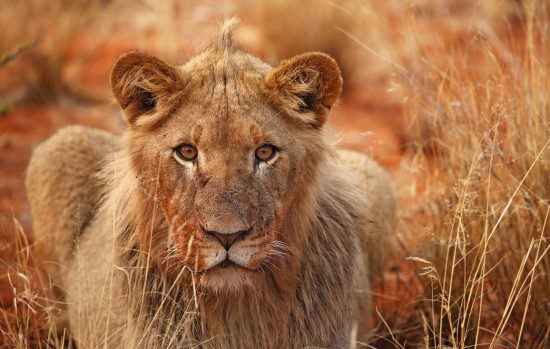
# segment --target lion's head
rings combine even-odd
[[[130,159],[134,177],[139,184],[144,212],[158,211],[161,218],[157,222],[147,213],[137,217],[141,226],[154,226],[142,241],[152,244],[167,269],[183,265],[196,273],[201,286],[218,290],[237,289],[255,280],[300,248],[300,238],[285,227],[288,216],[314,183],[315,173],[327,150],[327,144],[323,141],[322,130],[330,109],[340,95],[342,84],[339,68],[333,59],[323,53],[306,53],[284,61],[277,67],[273,68],[234,46],[231,37],[231,29],[228,25],[223,28],[219,40],[204,52],[181,66],[174,67],[146,53],[130,52],[120,57],[111,73],[112,90],[123,111],[129,127],[126,137],[125,150]]]

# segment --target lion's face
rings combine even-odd
[[[122,57],[113,70],[111,79],[115,95],[123,107],[130,126],[127,146],[140,185],[149,203],[162,211],[164,230],[156,232],[155,243],[165,249],[164,257],[197,273],[200,286],[218,289],[235,289],[254,282],[258,273],[271,272],[296,250],[296,237],[285,234],[284,223],[293,204],[311,183],[324,145],[320,140],[320,130],[331,105],[338,96],[341,86],[340,74],[333,60],[323,54],[308,54],[283,63],[279,68],[274,69],[239,51],[224,54],[213,49],[176,69],[150,56],[140,53],[131,53]]]
[[[224,111],[225,102],[223,96],[214,96],[212,100],[202,105],[193,102],[203,99],[198,92],[196,97],[188,96],[189,102],[184,104],[162,125],[152,132],[138,135],[134,142],[140,154],[136,156],[136,163],[155,164],[152,168],[145,169],[139,175],[146,180],[154,180],[158,173],[158,182],[148,186],[148,196],[157,195],[169,227],[169,239],[173,245],[179,259],[192,269],[204,273],[204,281],[210,283],[248,277],[251,272],[257,272],[274,258],[289,253],[287,239],[278,233],[292,194],[292,188],[302,172],[301,164],[307,160],[307,150],[291,135],[296,133],[292,126],[276,116],[276,111],[264,106],[257,105],[247,109],[239,105],[229,112]],[[217,275],[216,281],[210,277],[211,273]]]

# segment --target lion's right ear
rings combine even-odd
[[[110,80],[111,88],[116,99],[122,108],[126,119],[131,124],[142,124],[146,120],[140,120],[140,116],[145,116],[141,119],[148,119],[154,115],[163,107],[162,104],[169,104],[167,100],[174,97],[181,88],[181,78],[175,68],[155,57],[143,52],[132,51],[119,57],[111,71]]]
[[[331,108],[340,96],[343,83],[340,70],[335,60],[326,54],[318,52],[309,52],[293,57],[282,62],[268,74],[265,81],[268,88],[273,93],[275,101],[290,115],[314,128],[321,128],[326,121]]]

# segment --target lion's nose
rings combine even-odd
[[[211,236],[217,239],[223,245],[226,250],[229,250],[232,245],[240,238],[243,238],[251,232],[250,228],[246,230],[243,230],[231,233],[224,233],[213,231],[211,231],[205,230],[206,234]]]

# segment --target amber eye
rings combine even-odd
[[[256,149],[255,154],[257,160],[260,161],[266,162],[270,160],[274,157],[277,152],[277,149],[273,146],[268,144],[264,144],[262,145]]]
[[[179,146],[174,150],[178,158],[184,161],[192,161],[196,159],[198,152],[196,147],[192,145],[188,144],[183,144]]]

